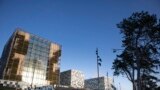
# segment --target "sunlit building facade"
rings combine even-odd
[[[93,78],[85,80],[85,87],[87,90],[116,90],[116,88],[115,88],[113,80],[110,78],[103,76],[104,77],[99,77],[99,89],[98,88],[98,78]]]
[[[40,37],[26,32],[21,30],[22,29],[17,29],[12,35],[6,44],[3,51],[0,63],[1,63],[0,70],[1,79],[6,80],[10,80],[19,82],[23,82],[29,85],[35,85],[39,86],[50,85],[55,85],[59,84],[60,69],[59,67],[61,52],[61,46],[57,44],[47,40]]]
[[[81,71],[75,70],[66,70],[68,71],[61,72],[60,77],[60,84],[66,86],[71,87],[77,89],[83,89],[84,87],[84,77],[85,77],[83,73]]]

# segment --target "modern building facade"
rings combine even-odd
[[[75,70],[69,70],[67,71],[61,72],[60,77],[60,84],[63,85],[74,88],[80,89],[84,88],[84,75],[81,71]]]
[[[103,77],[99,77],[99,89],[98,88],[98,78],[93,78],[85,80],[85,87],[87,90],[116,90],[115,85],[114,87],[113,80],[111,78]]]
[[[57,44],[47,40],[40,37],[21,30],[22,29],[17,29],[12,35],[6,44],[3,51],[0,62],[1,63],[0,70],[0,75],[1,79],[5,80],[9,80],[13,81],[22,82],[26,84],[27,85],[34,85],[38,86],[51,85],[55,85],[59,84],[60,69],[59,66],[59,58],[61,55],[61,46]]]

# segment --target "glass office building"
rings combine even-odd
[[[0,62],[0,75],[1,79],[8,80],[16,81],[20,81],[25,83],[29,85],[35,85],[39,86],[48,85],[55,85],[59,84],[59,75],[60,71],[59,64],[59,58],[61,55],[61,46],[57,44],[32,34],[25,32],[20,29],[19,29],[15,31],[6,44],[4,48]]]

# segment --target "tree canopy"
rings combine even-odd
[[[113,63],[112,69],[114,69],[114,75],[120,75],[118,74],[126,75],[128,79],[132,82],[133,86],[133,90],[136,90],[136,85],[138,89],[139,90],[140,90],[144,88],[156,87],[156,83],[158,80],[158,79],[155,74],[159,73],[160,71],[160,70],[155,69],[160,65],[160,23],[157,19],[156,15],[152,14],[152,15],[147,12],[141,11],[143,12],[137,12],[133,13],[130,17],[123,19],[117,26],[119,29],[123,37],[122,43],[122,47],[123,49],[121,54],[117,55],[117,56]]]

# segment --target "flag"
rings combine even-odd
[[[101,66],[101,63],[98,63],[99,66]]]

